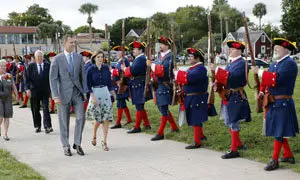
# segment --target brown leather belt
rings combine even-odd
[[[145,78],[147,76],[141,75],[143,76],[139,76],[131,77],[130,80],[133,80],[141,78]]]
[[[275,95],[274,98],[275,100],[286,99],[292,99],[292,95]]]
[[[192,96],[196,95],[207,94],[209,92],[197,92],[193,93],[187,93],[184,95],[188,96]]]

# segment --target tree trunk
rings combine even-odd
[[[259,30],[261,30],[261,18],[259,18]]]
[[[89,25],[89,31],[90,45],[90,51],[92,51],[92,27],[90,22]]]

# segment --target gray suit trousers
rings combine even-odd
[[[80,92],[76,87],[73,87],[72,97],[69,103],[65,104],[60,104],[58,110],[59,121],[60,135],[61,141],[62,143],[64,148],[70,147],[69,140],[69,133],[70,113],[70,107],[73,106],[75,111],[76,117],[75,129],[74,136],[74,144],[79,145],[81,145],[82,135],[83,130],[85,123],[85,118],[83,100],[82,94]]]

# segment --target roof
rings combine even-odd
[[[131,36],[138,37],[139,37],[144,33],[145,29],[131,29],[126,36],[127,37]]]
[[[244,27],[240,27],[236,32],[232,32],[228,33],[228,34],[224,41],[227,41],[228,37],[230,37],[230,39],[240,41],[244,41],[245,43],[245,29]],[[264,34],[266,36],[269,41],[271,41],[267,35],[264,31],[253,31],[249,30],[250,41],[253,43],[256,43],[259,38]],[[232,39],[233,38],[235,39]]]
[[[37,33],[37,27],[33,27],[17,26],[0,26],[0,33],[4,33],[19,34],[33,34]]]
[[[249,32],[250,40],[252,42],[256,42],[259,38],[264,32],[262,31],[251,31],[253,32]],[[244,32],[240,33],[236,32],[232,32],[231,35],[236,39],[234,40],[241,41],[245,41],[245,34]]]
[[[144,29],[133,29],[133,31],[137,33],[137,35],[141,36],[144,31]]]

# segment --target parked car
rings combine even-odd
[[[117,65],[117,62],[110,62],[110,65],[112,69],[115,69]]]
[[[183,61],[185,58],[185,56],[183,56],[177,55],[176,58],[176,62],[183,62]]]
[[[294,55],[290,56],[294,61],[299,61],[299,57],[297,55]]]
[[[268,66],[270,65],[261,59],[255,59],[256,67],[257,65],[260,69],[260,67],[266,68],[270,67]],[[248,60],[248,64],[250,67],[251,69],[252,62],[251,64],[251,60]]]

